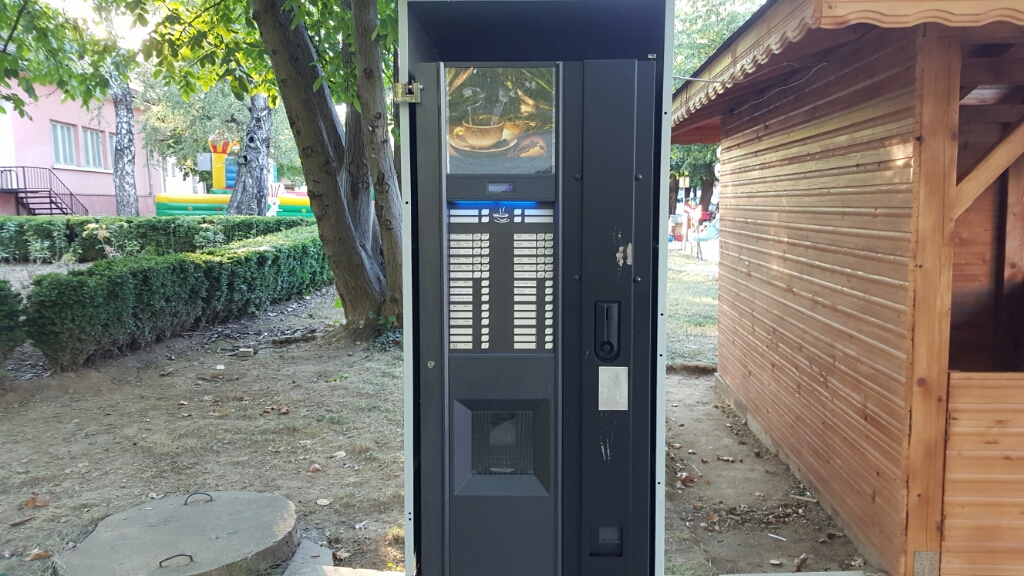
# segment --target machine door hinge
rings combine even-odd
[[[421,91],[422,85],[415,82],[404,83],[396,83],[393,87],[393,94],[394,102],[400,104],[417,104],[421,102]]]

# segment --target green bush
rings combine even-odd
[[[302,227],[195,253],[115,258],[98,262],[88,269],[72,271],[67,274],[45,274],[36,277],[27,299],[25,323],[29,337],[56,369],[75,368],[90,358],[110,353],[121,353],[144,346],[179,333],[200,322],[210,323],[261,312],[271,303],[326,285],[332,277],[315,228]]]
[[[104,259],[110,256],[128,256],[141,254],[160,255],[195,251],[311,224],[306,218],[240,217],[219,216],[215,217],[54,217],[24,216],[20,217],[0,217],[0,262],[56,262],[66,257],[79,262],[89,262]]]
[[[211,323],[261,312],[270,304],[330,283],[332,275],[315,227],[307,227],[236,242],[223,247],[206,250],[193,256],[203,267],[208,286],[204,302],[203,322]]]
[[[25,342],[25,332],[21,325],[21,312],[22,298],[19,292],[15,291],[8,281],[0,279],[0,380],[4,373],[4,362],[15,349]]]

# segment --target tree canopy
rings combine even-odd
[[[700,66],[708,58],[763,4],[763,0],[693,0],[689,2],[677,3],[675,19],[673,68],[675,77],[673,88],[678,89]],[[699,181],[703,187],[706,183],[713,184],[715,180],[714,167],[718,162],[717,145],[696,145],[684,146],[674,145],[671,152],[670,170],[676,176],[688,176],[694,186]]]
[[[38,98],[35,85],[55,86],[68,98],[87,106],[105,97],[110,87],[110,75],[115,74],[126,79],[132,59],[110,36],[96,34],[85,19],[72,17],[40,0],[19,0],[0,4],[0,102],[5,102],[14,111],[25,117],[27,103],[21,92],[33,100]],[[0,113],[6,113],[6,107],[0,107]]]
[[[212,185],[210,172],[199,171],[196,163],[197,155],[209,152],[209,138],[231,141],[243,141],[249,116],[245,103],[236,99],[226,81],[218,82],[204,92],[196,93],[187,102],[176,88],[143,74],[140,98],[145,110],[141,124],[141,133],[147,149],[164,158],[174,158],[178,166],[186,175],[197,177],[208,186]],[[277,166],[279,177],[302,183],[303,178],[295,142],[287,123],[282,118],[272,123],[271,136],[271,158]],[[281,107],[274,110],[274,115],[283,116]]]

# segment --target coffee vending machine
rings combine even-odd
[[[672,3],[665,0],[401,0],[399,6],[401,63],[395,101],[399,107],[404,214],[406,419],[406,574],[428,576],[659,576],[663,574],[664,460],[664,303],[671,64]]]

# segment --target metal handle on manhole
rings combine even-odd
[[[214,499],[212,495],[208,493],[204,492],[195,492],[186,496],[184,505],[188,506],[187,505],[189,500],[192,496],[203,495],[209,498],[208,502],[212,502]]]
[[[175,558],[182,557],[187,557],[190,563],[194,561],[192,555],[183,553],[181,553],[169,557],[162,560],[158,563],[158,568],[163,568],[164,563]]]

